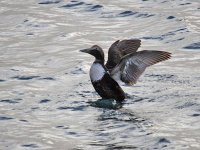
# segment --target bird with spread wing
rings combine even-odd
[[[80,51],[82,52],[89,53],[95,57],[95,60],[90,69],[90,78],[93,85],[98,94],[103,98],[112,98],[122,102],[125,98],[125,94],[121,87],[120,87],[118,83],[122,82],[128,85],[134,85],[137,81],[146,68],[157,63],[168,59],[171,57],[171,53],[165,51],[147,50],[137,51],[141,44],[141,40],[137,39],[128,39],[126,40],[118,40],[113,43],[110,47],[108,51],[108,60],[104,66],[105,61],[104,58],[104,53],[101,47],[95,45],[90,48],[84,49]]]

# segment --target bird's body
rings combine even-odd
[[[90,78],[93,86],[97,92],[102,98],[106,99],[113,98],[119,101],[123,101],[125,98],[125,94],[124,92],[115,80],[111,77],[107,71],[106,67],[102,63],[97,61],[93,63],[90,69]]]
[[[117,41],[113,43],[109,49],[108,54],[108,61],[104,66],[104,53],[101,47],[95,45],[90,48],[82,50],[81,51],[92,55],[96,58],[90,69],[90,78],[93,86],[96,91],[102,98],[109,99],[111,98],[121,102],[125,99],[125,94],[121,87],[119,86],[118,82],[122,82],[128,85],[132,85],[136,83],[141,74],[145,71],[146,67],[150,66],[161,61],[171,58],[171,54],[167,52],[161,51],[147,51],[147,50],[136,52],[140,45],[140,40],[136,39],[127,40]]]
[[[92,84],[97,92],[102,98],[107,99],[112,98],[117,100],[118,101],[123,101],[125,98],[125,94],[124,92],[116,81],[107,73],[105,73],[103,77],[100,80],[96,81],[92,81]]]

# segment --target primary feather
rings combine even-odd
[[[171,56],[172,55],[168,52],[160,51],[152,51],[143,50],[145,51],[141,51],[124,56],[116,67],[112,69],[110,73],[113,78],[115,78],[115,80],[121,80],[127,84],[132,85],[136,83],[138,79],[148,66],[150,66],[162,61],[169,59]],[[120,72],[120,76],[117,76],[119,78],[116,78],[116,75],[119,71]]]

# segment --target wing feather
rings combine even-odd
[[[120,62],[111,72],[111,76],[113,76],[114,77],[118,70],[119,71],[121,72],[120,80],[121,80],[127,84],[132,85],[136,83],[138,79],[148,66],[150,66],[162,61],[169,59],[171,57],[171,53],[163,51],[150,51],[148,51],[146,50],[138,52],[129,54],[122,58]],[[118,80],[120,79],[115,79]]]
[[[124,40],[120,41],[118,40],[113,43],[109,49],[108,54],[108,60],[105,66],[108,67],[106,68],[110,70],[112,69],[120,62],[121,58],[128,54],[133,53],[135,53],[137,51],[141,44],[141,40],[137,39],[127,39],[129,40]]]

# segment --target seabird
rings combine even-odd
[[[134,85],[137,81],[146,68],[157,63],[168,59],[171,57],[171,53],[163,51],[147,50],[137,51],[141,44],[141,40],[137,39],[128,39],[124,40],[118,40],[113,43],[110,47],[108,51],[108,59],[106,64],[104,65],[105,60],[104,59],[104,53],[101,47],[95,45],[90,48],[79,50],[82,52],[88,53],[94,56],[95,60],[92,65],[90,69],[90,78],[93,86],[97,93],[104,99],[114,99],[118,101],[118,102],[122,102],[125,98],[125,93],[119,85],[119,83],[124,83],[127,85]]]

